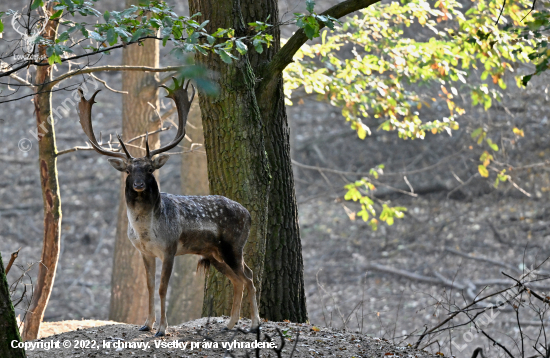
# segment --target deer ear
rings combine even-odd
[[[127,166],[127,164],[124,160],[120,159],[113,158],[109,158],[108,161],[115,169],[122,172],[126,170]]]
[[[155,169],[160,169],[167,161],[169,159],[169,155],[163,154],[159,155],[153,160],[153,165]]]

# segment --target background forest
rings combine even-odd
[[[410,105],[392,119],[391,110],[376,108],[377,98],[398,76],[373,76],[342,70],[340,61],[366,58],[361,40],[353,37],[353,25],[362,22],[359,12],[355,22],[334,33],[328,31],[307,44],[285,73],[288,118],[303,256],[308,322],[319,327],[331,327],[387,339],[399,345],[415,344],[424,332],[430,333],[416,348],[469,358],[478,346],[491,356],[509,356],[498,344],[502,344],[515,355],[546,352],[547,303],[550,289],[548,258],[550,254],[549,159],[550,154],[548,74],[534,75],[526,86],[518,86],[522,77],[540,69],[525,58],[518,61],[498,60],[496,64],[469,68],[469,74],[454,72],[452,63],[446,70],[428,65],[414,69],[428,80],[403,84],[399,100]],[[120,188],[118,174],[94,151],[76,151],[59,156],[58,167],[63,209],[60,259],[54,287],[44,318],[46,322],[87,319],[108,320]],[[5,265],[11,253],[21,248],[16,264],[8,276],[10,285],[24,272],[34,281],[42,249],[43,217],[36,142],[28,131],[37,129],[31,97],[9,103],[0,97],[0,249]],[[161,170],[161,191],[185,195],[191,181],[198,186],[207,184],[199,122],[190,121],[189,138],[178,147],[183,154],[174,155]],[[120,131],[122,94],[109,91],[103,87],[95,106],[95,126],[108,134]],[[528,293],[506,292],[521,298],[501,305],[496,295],[432,332],[454,310],[487,295],[516,285],[514,279],[529,283],[547,301],[538,305]],[[61,149],[84,145],[86,139],[78,122],[76,109],[56,124],[57,147]],[[428,42],[435,30],[417,18],[410,27],[403,27],[402,37]],[[202,316],[199,308],[188,305],[168,313],[170,326]],[[283,0],[279,2],[280,21],[290,20],[294,13],[308,13],[303,1]],[[114,89],[121,90],[121,72],[107,72],[96,75]],[[179,64],[167,48],[160,47],[160,63],[165,67]],[[123,53],[115,52],[97,59],[99,64],[120,65]],[[125,8],[121,2],[102,0],[95,7],[100,11]],[[59,107],[72,92],[59,91],[53,95],[53,108]],[[168,1],[178,14],[189,14],[186,1]],[[353,84],[373,79],[381,82],[362,86],[373,91],[353,93]],[[318,0],[314,6],[321,12],[339,1]],[[385,12],[372,10],[378,23],[383,35]],[[280,36],[287,40],[297,28],[283,25]],[[461,1],[463,14],[479,2]],[[10,1],[9,8],[22,9],[26,1]],[[328,76],[321,67],[341,74],[340,81]],[[161,133],[161,143],[171,140],[173,132]],[[21,150],[20,140],[28,137],[31,146]],[[15,310],[22,317],[27,297]],[[457,79],[442,81],[442,76],[452,72]],[[163,111],[171,104],[161,97],[160,107]],[[416,116],[431,124],[424,127],[415,122]],[[3,95],[14,89],[0,84]],[[374,30],[365,37],[376,39],[379,34]],[[443,74],[432,78],[420,71]],[[168,290],[170,306],[175,289]],[[362,102],[371,104],[368,110],[360,107]],[[521,7],[521,15],[527,14],[529,8]],[[22,284],[13,295],[21,296]],[[491,311],[478,308],[493,304]],[[77,77],[66,82],[81,83]],[[322,51],[333,51],[333,58]]]

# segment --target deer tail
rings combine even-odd
[[[202,272],[205,276],[206,274],[206,273],[209,269],[211,264],[209,259],[203,257],[198,261],[197,268],[197,273],[201,273]]]

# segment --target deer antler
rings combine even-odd
[[[179,85],[177,78],[173,77],[172,76],[175,86],[173,90],[164,85],[160,86],[166,89],[168,93],[167,97],[172,99],[175,103],[178,114],[178,130],[173,141],[167,145],[151,151],[147,151],[150,158],[156,155],[174,148],[185,136],[185,128],[189,111],[195,95],[195,88],[192,84],[192,92],[190,100],[188,93],[189,79],[186,84],[184,79]],[[146,143],[147,149],[148,147],[148,143]]]
[[[94,101],[95,97],[100,90],[98,90],[93,94],[89,100],[85,99],[83,92],[80,87],[78,90],[80,94],[81,100],[78,105],[78,114],[80,119],[80,123],[82,128],[84,132],[87,136],[93,148],[99,153],[103,155],[120,158],[132,158],[126,148],[120,136],[117,136],[121,144],[122,148],[126,154],[119,153],[104,149],[99,145],[95,136],[93,130],[91,119],[91,113],[92,105],[97,102]]]
[[[42,21],[40,27],[31,29],[30,22],[26,29],[27,33],[20,30],[21,26],[18,26],[18,21],[22,14],[17,12],[15,12],[12,18],[12,26],[15,32],[17,32],[21,37],[23,51],[26,53],[32,52],[34,46],[34,42],[39,35],[46,29],[48,21],[50,15],[45,6],[41,8],[44,13],[44,18],[38,21]],[[28,32],[31,32],[30,35]]]

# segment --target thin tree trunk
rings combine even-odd
[[[0,356],[7,358],[22,358],[27,357],[23,348],[11,348],[12,341],[21,342],[21,339],[18,328],[13,305],[11,300],[9,288],[5,273],[1,255],[0,253]]]
[[[239,151],[229,152],[227,144],[216,144],[226,132],[245,139],[247,145],[252,146],[259,141],[266,151],[269,162],[269,177],[271,181],[267,200],[268,206],[267,224],[264,217],[252,225],[267,225],[267,228],[251,232],[252,244],[248,246],[250,254],[265,257],[265,265],[261,264],[258,271],[254,270],[255,279],[263,273],[261,290],[260,311],[262,317],[272,320],[289,320],[302,323],[307,320],[303,278],[303,267],[292,169],[290,157],[289,133],[282,91],[282,79],[280,75],[274,86],[248,86],[242,81],[251,75],[246,68],[246,58],[227,65],[213,55],[206,57],[197,54],[196,60],[220,74],[218,81],[223,99],[230,98],[234,101],[213,100],[201,97],[201,108],[205,124],[205,139],[207,146],[209,175],[212,194],[235,195],[240,189],[239,184],[234,187],[222,187],[217,184],[219,173],[223,172],[236,183],[244,185],[247,179],[242,175],[240,167],[233,165],[233,161],[238,162],[246,160]],[[210,20],[210,29],[233,27],[244,35],[243,24],[254,21],[265,21],[269,16],[271,24],[278,21],[278,5],[276,0],[239,0],[220,2],[204,0],[190,1],[190,13],[202,12],[204,19]],[[207,295],[204,302],[203,315],[209,314],[209,300],[214,297],[213,314],[227,314],[228,310],[218,310],[221,298],[231,302],[230,287],[221,285],[219,276],[209,278],[207,285]],[[259,73],[280,49],[280,35],[278,26],[274,26],[270,31],[274,38],[272,46],[260,54],[249,47],[249,65]],[[255,110],[259,108],[263,131],[261,137],[250,133],[256,123],[252,120],[240,121],[231,117],[240,104],[241,115],[256,116]],[[255,175],[263,177],[265,168],[257,165]],[[264,256],[262,246],[254,247],[256,242],[262,243],[266,240]],[[207,122],[217,123],[219,127],[210,129]],[[226,289],[224,296],[218,293],[221,289]],[[232,143],[232,138],[227,136],[226,143]],[[255,82],[259,80],[252,74]],[[263,240],[262,233],[267,236]]]
[[[139,252],[131,243],[127,236],[128,223],[125,196],[124,191],[126,174],[122,172],[117,225],[111,286],[111,295],[109,319],[116,321],[137,324],[141,324],[145,321],[148,309],[148,298],[143,261]],[[152,132],[160,128],[160,120],[148,102],[158,108],[158,96],[156,75],[151,72],[123,72],[122,90],[129,92],[123,96],[122,109],[122,128],[123,138],[129,139],[142,134],[147,130]],[[158,42],[152,39],[144,41],[143,46],[128,46],[123,51],[123,65],[146,66],[159,67],[159,51]],[[160,143],[158,133],[149,137],[149,144],[151,148],[158,148]],[[145,155],[145,151],[128,145],[128,150],[132,156],[140,157]],[[126,0],[126,6],[137,5],[138,0]]]
[[[40,325],[52,290],[59,257],[60,244],[61,204],[57,171],[56,144],[54,128],[55,121],[51,118],[51,100],[52,96],[48,85],[41,85],[51,80],[52,66],[37,66],[36,81],[37,86],[34,101],[38,132],[42,135],[38,143],[40,179],[44,205],[44,232],[42,254],[32,300],[24,324],[24,337],[26,341],[36,339],[39,332]],[[47,25],[42,37],[53,40],[56,36],[58,20],[50,20]],[[46,57],[46,50],[44,46],[39,46],[39,56]],[[54,3],[50,3],[47,11],[51,12]]]
[[[204,276],[196,272],[197,263],[199,258],[195,255],[183,255],[176,258],[175,264],[171,280],[171,287],[170,298],[167,313],[168,322],[180,323],[196,319],[201,317],[204,292]],[[204,146],[191,152],[182,154],[181,177],[182,194],[187,195],[209,195],[209,187],[206,154],[205,155]],[[203,126],[198,101],[194,101],[188,117],[185,136],[190,138],[191,142],[184,140],[184,146],[189,147],[193,144],[204,144]]]

